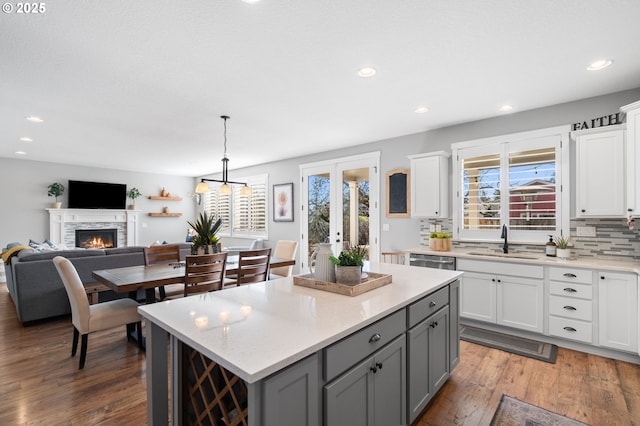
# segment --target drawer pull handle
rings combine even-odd
[[[563,307],[565,310],[576,311],[576,308],[572,306],[568,305]]]
[[[382,369],[383,365],[383,364],[379,362],[377,363],[376,364],[377,367],[380,371]]]
[[[371,370],[374,374],[378,372],[377,371],[382,369],[383,365],[383,364],[379,362],[374,365],[375,366],[370,367],[370,372]]]
[[[575,328],[567,326],[568,327],[563,327],[564,330],[570,332],[576,332],[577,330]]]
[[[577,275],[576,275],[572,273],[564,273],[563,276],[569,278],[577,278]]]
[[[369,340],[369,343],[374,343],[379,341],[380,339],[381,341],[381,334],[377,333],[373,334]]]
[[[572,293],[577,293],[577,290],[576,290],[572,288],[565,288],[563,289],[565,292]]]
[[[430,307],[432,308],[436,306],[436,303],[434,301],[430,301],[429,306]]]

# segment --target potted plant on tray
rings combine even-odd
[[[211,254],[219,252],[219,239],[216,235],[222,224],[222,219],[215,219],[213,215],[209,215],[206,211],[201,213],[200,214],[198,219],[193,223],[188,221],[189,226],[194,230],[195,234],[192,238],[192,254]]]
[[[64,191],[64,187],[61,183],[55,182],[48,186],[48,196],[53,197],[55,197],[55,201],[53,204],[53,208],[60,208],[62,203],[58,201],[58,197],[63,195]]]
[[[558,258],[568,259],[571,255],[571,250],[569,249],[569,245],[570,241],[569,237],[558,236],[554,238],[554,242],[555,242],[557,247],[556,254]]]
[[[334,256],[330,256],[330,260],[336,267],[336,282],[340,284],[355,285],[360,284],[362,277],[362,268],[364,264],[364,260],[367,254],[366,246],[354,245],[342,251],[337,258]]]
[[[136,209],[135,200],[137,198],[141,196],[142,195],[140,191],[135,187],[133,187],[128,191],[127,196],[132,200],[132,204],[129,207],[129,209],[134,210]]]

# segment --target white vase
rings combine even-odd
[[[569,259],[571,256],[571,250],[569,249],[559,249],[559,247],[556,251],[556,257],[562,259]]]
[[[318,248],[314,252],[311,257],[310,265],[314,267],[310,267],[313,278],[320,281],[331,282],[336,282],[335,265],[330,261],[329,257],[333,255],[330,243],[320,243]],[[315,257],[315,265],[313,260]]]
[[[58,209],[61,208],[62,202],[54,202],[52,205],[52,206],[54,209]]]

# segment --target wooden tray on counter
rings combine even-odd
[[[323,281],[317,280],[312,277],[312,274],[293,276],[294,285],[304,286],[310,288],[322,290],[349,296],[356,296],[363,293],[388,284],[392,283],[392,275],[372,272],[365,272],[368,274],[368,278],[364,279],[360,284],[354,285],[349,285]]]

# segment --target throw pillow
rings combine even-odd
[[[49,245],[44,242],[42,243],[38,243],[38,242],[31,239],[29,241],[29,246],[39,252],[52,251],[54,250],[49,246]]]

